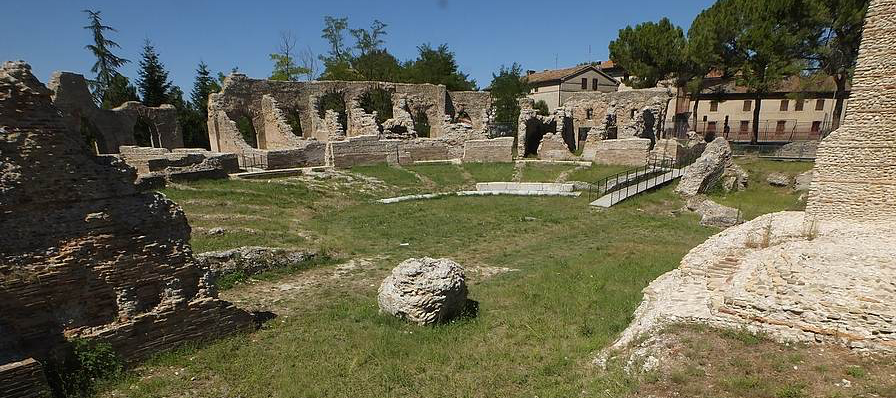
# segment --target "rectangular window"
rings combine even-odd
[[[716,121],[711,121],[713,122],[708,122],[707,129],[708,132],[714,132],[716,131],[717,123]]]
[[[593,109],[590,109],[590,108],[586,110],[586,119],[591,120],[593,116]]]
[[[598,91],[599,84],[599,80],[597,78],[593,78],[592,81],[592,90],[594,91]]]
[[[785,99],[786,100],[781,100],[780,107],[780,109],[778,109],[782,112],[785,112],[789,110],[789,100]]]
[[[718,102],[716,101],[711,101],[710,106],[710,110],[711,112],[715,112],[718,111]]]
[[[752,101],[750,100],[745,100],[743,106],[743,110],[744,112],[748,112],[752,111]]]
[[[740,124],[740,131],[741,133],[745,133],[749,131],[749,127],[750,123],[749,121],[741,121]]]
[[[795,111],[803,111],[804,109],[804,104],[805,100],[801,99],[797,99],[795,103]]]
[[[818,99],[816,102],[816,106],[815,110],[818,111],[823,111],[825,106],[825,100],[823,99]]]
[[[581,89],[583,90],[587,90],[587,86],[588,80],[587,78],[582,78],[581,81]]]
[[[811,132],[814,133],[818,133],[820,130],[821,125],[821,121],[814,121],[813,123],[812,121]]]
[[[776,127],[776,133],[784,133],[786,126],[786,121],[778,121]]]

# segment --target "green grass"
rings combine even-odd
[[[412,186],[420,184],[419,180],[414,174],[402,169],[392,167],[384,163],[373,165],[355,166],[350,169],[352,172],[372,177],[379,179],[388,184],[398,186]]]
[[[514,169],[514,163],[464,163],[463,167],[473,178],[477,182],[506,182],[512,180]]]
[[[528,163],[523,166],[521,181],[524,182],[545,182],[549,183],[555,181],[559,175],[565,171],[573,169],[575,166],[559,164],[548,164]]]
[[[627,326],[647,284],[661,274],[676,267],[685,253],[718,230],[699,226],[693,214],[669,215],[683,204],[669,187],[626,201],[606,211],[591,211],[585,198],[493,197],[455,197],[381,205],[349,191],[347,195],[272,181],[195,182],[164,191],[183,205],[189,218],[209,228],[220,222],[232,226],[247,225],[264,231],[274,244],[303,247],[312,244],[341,259],[371,258],[376,275],[372,281],[351,289],[326,286],[300,297],[285,297],[287,305],[301,315],[277,318],[255,333],[231,337],[158,357],[111,388],[140,397],[198,396],[285,397],[501,396],[596,396],[609,385],[628,381],[596,377],[585,365]],[[378,314],[376,296],[379,279],[404,258],[420,256],[449,257],[467,267],[486,266],[519,269],[469,286],[471,298],[480,302],[479,316],[424,329]],[[420,182],[408,171],[380,165],[352,169],[409,189]],[[455,184],[463,174],[457,166],[427,167],[411,168],[438,184]],[[463,165],[474,180],[505,179],[513,165]],[[193,236],[195,250],[226,245],[238,246],[251,237],[238,234],[234,238]],[[570,166],[526,165],[529,180],[551,181]],[[212,214],[227,216],[253,215],[264,219],[210,220]],[[778,199],[786,204],[792,194],[780,192]],[[698,370],[688,369],[682,377],[696,377]],[[313,242],[298,239],[299,232],[312,236]],[[611,168],[598,168],[589,173],[609,172]]]
[[[761,160],[754,158],[740,158],[735,161],[750,174],[747,190],[737,192],[725,193],[720,190],[712,191],[708,196],[720,204],[740,209],[744,219],[749,220],[771,212],[785,210],[804,210],[805,202],[798,199],[799,195],[792,192],[791,187],[773,187],[766,180],[769,174],[776,172],[788,174],[794,177],[798,174],[811,169],[814,163],[804,162],[792,162]]]
[[[568,178],[568,181],[580,181],[594,183],[607,177],[620,173],[633,168],[632,166],[610,165],[604,165],[594,164],[590,167],[577,170],[571,173]]]
[[[459,166],[451,164],[425,164],[423,165],[405,166],[407,170],[420,174],[433,183],[439,188],[458,187],[462,186],[467,182],[463,174],[463,170]]]

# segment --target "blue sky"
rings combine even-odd
[[[272,69],[268,54],[276,51],[279,31],[290,30],[296,35],[300,46],[310,45],[317,54],[326,52],[326,43],[320,36],[324,15],[348,16],[350,27],[368,27],[375,18],[387,24],[386,48],[401,60],[415,58],[417,45],[447,43],[455,53],[461,69],[475,78],[481,88],[490,82],[492,73],[503,64],[521,63],[525,69],[538,70],[572,65],[589,60],[598,60],[608,59],[607,45],[625,26],[666,16],[686,30],[695,16],[714,0],[639,0],[605,1],[570,0],[538,1],[470,0],[268,1],[194,0],[116,1],[30,0],[5,2],[0,32],[0,61],[23,59],[30,63],[36,76],[45,82],[53,71],[64,70],[91,75],[89,70],[94,60],[84,47],[91,39],[89,32],[81,28],[88,22],[81,10],[86,8],[101,10],[105,23],[119,29],[109,37],[122,45],[117,54],[133,61],[121,70],[133,80],[143,41],[148,38],[154,43],[174,82],[189,93],[199,59],[204,60],[214,72],[227,71],[236,66],[250,77],[267,77]]]

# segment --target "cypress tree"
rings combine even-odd
[[[93,93],[94,97],[97,102],[104,102],[104,93],[112,85],[114,80],[118,74],[117,69],[130,61],[115,55],[111,52],[111,48],[120,48],[120,46],[115,42],[106,38],[104,32],[118,32],[114,28],[102,24],[101,11],[83,10],[88,16],[90,24],[83,27],[92,33],[94,43],[85,46],[85,48],[93,53],[97,60],[91,69],[92,72],[97,74],[95,80],[91,82],[93,87]]]

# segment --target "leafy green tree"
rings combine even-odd
[[[113,77],[109,85],[103,93],[101,107],[104,109],[111,109],[119,106],[128,101],[139,101],[136,87],[131,84],[130,83],[128,78],[117,72]]]
[[[358,56],[352,60],[351,65],[356,77],[364,80],[373,81],[377,81],[396,82],[401,81],[403,72],[401,63],[385,49],[376,49]]]
[[[274,69],[269,79],[271,80],[292,81],[297,81],[299,76],[308,73],[309,71],[297,65],[295,56],[296,40],[294,35],[288,31],[282,31],[280,34],[279,52],[270,54],[270,58],[274,63]]]
[[[501,124],[516,124],[520,115],[519,99],[525,96],[529,92],[529,87],[524,78],[524,74],[521,65],[514,63],[509,67],[502,65],[497,73],[492,73],[492,81],[489,87],[495,109],[495,122]]]
[[[550,114],[550,110],[548,104],[543,100],[539,100],[535,102],[534,107],[535,110],[538,115],[547,116],[551,115]]]
[[[161,62],[155,49],[151,42],[147,39],[144,44],[142,56],[139,66],[137,85],[141,95],[143,104],[147,106],[156,107],[166,102],[170,90],[172,85],[168,78],[168,73]]]
[[[730,77],[724,61],[735,58],[734,48],[725,45],[733,39],[736,31],[732,13],[718,11],[717,7],[713,6],[703,11],[696,17],[688,31],[687,40],[686,63],[682,69],[683,73],[679,77],[680,87],[684,87],[694,101],[692,113],[694,126],[698,120],[699,96],[704,88],[707,74],[714,71],[724,77]]]
[[[420,83],[443,84],[450,91],[464,91],[476,89],[476,82],[467,75],[459,71],[455,58],[455,54],[449,50],[447,44],[443,44],[434,49],[430,44],[424,44],[418,47],[419,54],[417,59],[406,64],[406,80],[411,83]]]
[[[203,119],[208,119],[208,100],[210,94],[220,91],[221,87],[215,79],[211,77],[211,73],[208,68],[208,65],[201,61],[196,69],[196,76],[191,94],[191,102],[193,107],[199,111]]]
[[[806,68],[806,60],[815,47],[821,33],[814,19],[812,0],[720,0],[707,10],[715,21],[724,23],[727,33],[718,37],[721,42],[715,44],[728,49],[726,58],[719,61],[715,67],[728,73],[735,78],[739,85],[745,87],[754,98],[752,144],[758,143],[761,100],[785,78],[796,75]]]
[[[386,42],[381,38],[388,33],[384,29],[388,26],[379,20],[374,20],[369,31],[362,28],[349,30],[350,34],[356,39],[356,43],[355,48],[359,50],[361,56],[380,49],[381,46]]]
[[[814,19],[818,22],[822,30],[821,39],[818,46],[813,50],[809,58],[811,65],[829,76],[833,77],[836,84],[836,102],[834,112],[832,116],[832,125],[835,129],[839,127],[846,94],[846,86],[853,73],[857,60],[859,46],[861,39],[864,19],[868,5],[868,0],[817,0],[815,9],[816,14]]]
[[[345,47],[344,40],[344,33],[348,26],[348,19],[345,17],[341,18],[337,18],[330,16],[325,16],[324,19],[325,26],[321,37],[327,41],[330,47],[329,51],[327,55],[321,55],[320,59],[325,62],[335,62],[340,60],[347,61],[351,54]]]
[[[633,75],[632,83],[636,87],[655,87],[658,81],[677,74],[683,69],[686,58],[687,41],[681,28],[676,26],[667,18],[663,18],[658,22],[647,22],[636,25],[634,29],[630,26],[620,30],[618,38],[609,44],[610,58],[616,63]]]
[[[109,26],[102,24],[101,11],[95,11],[87,9],[82,11],[87,14],[90,24],[84,27],[92,33],[93,37],[93,44],[86,45],[85,48],[92,52],[97,60],[91,69],[92,73],[96,73],[96,79],[92,82],[93,88],[93,94],[96,101],[102,103],[104,99],[104,93],[112,84],[118,74],[117,69],[130,61],[112,54],[112,48],[120,48],[120,46],[115,42],[106,38],[104,31],[117,32],[117,30]]]

